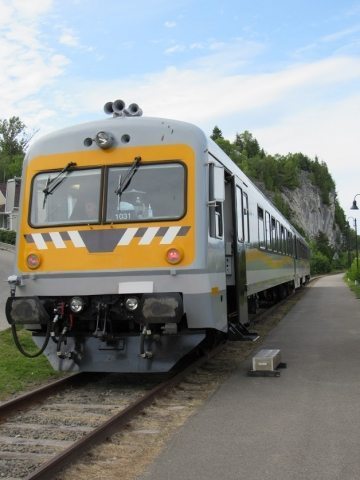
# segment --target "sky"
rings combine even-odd
[[[73,124],[105,118],[103,107],[106,102],[121,98],[128,104],[137,102],[146,116],[156,116],[192,122],[210,136],[215,125],[219,127],[226,139],[233,141],[236,134],[248,129],[268,154],[283,154],[299,152],[325,162],[335,182],[339,201],[346,215],[360,219],[360,213],[349,210],[353,200],[360,191],[360,166],[358,139],[360,108],[360,1],[342,0],[170,0],[0,0],[0,118],[20,117],[30,131],[37,131],[35,137]]]

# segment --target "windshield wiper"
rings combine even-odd
[[[43,206],[44,209],[48,195],[52,194],[57,187],[67,178],[67,175],[77,164],[73,162],[69,162],[64,168],[64,169],[60,171],[58,175],[52,179],[51,180],[49,175],[46,186],[43,190],[44,195]]]
[[[121,197],[122,193],[127,189],[130,184],[133,177],[138,169],[139,165],[141,161],[141,157],[135,157],[133,164],[131,166],[125,175],[123,179],[121,178],[121,174],[119,180],[119,184],[117,188],[114,193],[120,197]]]

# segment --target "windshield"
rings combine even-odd
[[[185,213],[185,166],[178,162],[158,164],[140,164],[125,190],[119,190],[119,186],[129,172],[129,165],[122,167],[111,167],[107,169],[107,176],[106,209],[104,213],[106,222],[137,222],[149,219],[153,220],[180,219]],[[102,209],[100,197],[102,177],[100,168],[72,170],[70,174],[63,177],[55,189],[50,189],[44,203],[44,190],[58,176],[60,171],[52,172],[42,172],[34,177],[32,189],[30,217],[30,224],[35,227],[41,227],[55,225],[84,224],[98,223],[103,220],[101,214]]]
[[[59,172],[46,172],[36,175],[33,182],[30,218],[30,223],[34,226],[41,226],[77,223],[95,223],[99,221],[100,190],[101,182],[101,169],[96,169],[76,170],[71,172],[71,175],[64,177],[61,182],[56,188],[49,192],[45,203],[44,200],[44,190],[59,174]]]
[[[129,170],[129,167],[117,167],[109,168],[108,173],[106,217],[106,222],[117,222],[140,221],[143,219],[151,219],[155,220],[166,219],[177,219],[183,216],[185,212],[185,169],[183,165],[179,163],[163,163],[161,164],[146,165],[140,164],[127,189],[119,193],[119,186]]]

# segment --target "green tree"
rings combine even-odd
[[[241,134],[237,134],[235,139],[234,144],[238,149],[241,153],[248,157],[254,157],[260,154],[260,149],[258,141],[253,136],[250,132],[246,130]]]
[[[21,121],[19,117],[14,116],[9,119],[0,120],[0,178],[4,181],[15,176],[20,176],[21,172],[22,164],[26,148],[34,133],[30,133],[26,131],[26,125]]]
[[[327,166],[325,162],[320,162],[316,156],[314,162],[312,162],[310,167],[313,180],[314,184],[318,187],[321,193],[321,197],[324,204],[328,205],[330,202],[329,193],[335,190],[335,184],[328,170]]]
[[[220,139],[224,139],[222,132],[218,126],[215,126],[213,130],[212,135],[209,137],[213,140],[216,141]]]
[[[290,220],[290,219],[292,215],[292,211],[289,205],[283,198],[279,192],[276,192],[273,198],[273,202],[278,209],[284,216]]]
[[[329,273],[331,270],[331,263],[327,256],[318,251],[316,251],[311,253],[310,262],[310,269],[311,275]]]
[[[316,249],[324,255],[331,261],[333,257],[335,252],[333,247],[329,244],[329,241],[327,236],[324,232],[320,231],[319,231],[318,235],[315,237]]]

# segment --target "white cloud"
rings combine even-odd
[[[174,21],[166,21],[164,24],[165,27],[168,28],[175,28],[176,26],[176,22]]]
[[[67,46],[74,47],[79,47],[79,39],[70,28],[65,28],[61,33],[59,40],[60,43]]]
[[[345,89],[347,85],[360,80],[360,59],[348,57],[331,58],[307,64],[296,64],[273,73],[245,74],[230,74],[214,65],[209,76],[211,62],[219,61],[217,55],[207,57],[207,62],[200,61],[195,69],[169,67],[164,71],[133,78],[105,80],[98,82],[85,82],[67,94],[67,101],[77,106],[78,111],[87,112],[90,118],[101,113],[102,106],[107,101],[121,97],[128,103],[137,102],[148,116],[157,116],[193,122],[209,133],[215,124],[219,125],[227,139],[232,139],[242,125],[256,136],[263,147],[270,153],[283,153],[300,151],[312,157],[316,155],[327,163],[338,187],[341,204],[345,208],[354,192],[358,176],[357,141],[358,113],[360,109],[360,95],[354,96]],[[60,95],[58,99],[60,110],[65,97]],[[345,198],[346,184],[348,182],[349,198]],[[338,86],[337,99],[333,95]],[[223,63],[229,60],[226,54]],[[327,93],[329,88],[332,96]]]
[[[329,170],[336,182],[340,202],[345,211],[349,208],[354,195],[360,191],[359,179],[360,175],[360,163],[358,157],[358,120],[360,108],[360,94],[354,94],[342,100],[324,104],[319,108],[306,108],[285,116],[275,125],[256,129],[252,132],[258,140],[261,146],[269,153],[278,153],[285,154],[289,152],[301,152],[313,158],[317,155],[319,160],[327,163]]]
[[[18,14],[24,17],[35,18],[39,15],[43,15],[49,11],[53,4],[53,0],[37,0],[30,2],[27,0],[12,0],[11,2]]]
[[[189,48],[192,50],[199,49],[204,49],[204,44],[201,42],[197,42],[190,44]]]
[[[7,24],[10,20],[12,16],[13,12],[13,8],[9,3],[4,1],[5,0],[0,0],[0,27]]]
[[[293,96],[302,103],[301,97],[304,92],[316,89],[320,91],[327,86],[339,84],[349,80],[360,79],[360,61],[348,58],[327,60],[305,65],[297,65],[275,73],[252,75],[225,75],[220,71],[214,68],[210,77],[207,69],[201,69],[195,70],[170,68],[161,73],[150,75],[131,85],[123,85],[122,91],[136,91],[140,96],[142,101],[148,104],[153,103],[149,98],[163,98],[161,115],[173,117],[175,113],[183,119],[202,121],[206,119],[215,119],[226,115],[256,110],[282,102],[286,102],[289,97]]]
[[[336,41],[360,31],[360,25],[355,25],[355,26],[327,35],[321,38],[322,43],[323,42],[331,42]]]
[[[33,118],[34,112],[30,105],[32,96],[41,95],[42,90],[62,74],[69,61],[65,56],[48,48],[43,44],[41,32],[39,26],[44,14],[48,13],[52,5],[52,0],[39,0],[30,3],[25,0],[16,0],[10,1],[0,0],[0,12],[1,17],[0,24],[1,47],[0,54],[0,86],[2,111],[1,115],[5,117],[17,114],[26,122]],[[46,108],[45,99],[42,103],[37,99],[39,108]],[[25,108],[29,104],[29,111]]]
[[[236,38],[231,42],[218,42],[210,41],[206,44],[202,45],[204,52],[207,50],[207,54],[194,60],[192,67],[197,68],[207,69],[215,72],[238,71],[250,62],[251,62],[267,47],[259,42],[248,41],[241,38]]]
[[[178,44],[176,45],[175,45],[166,49],[164,53],[168,55],[171,54],[185,51],[186,49],[185,45]]]
[[[10,22],[16,17],[22,20],[36,20],[39,16],[44,14],[48,12],[51,8],[53,4],[53,0],[38,0],[30,2],[27,0],[0,0],[0,28],[2,25],[6,25]]]
[[[197,68],[178,68],[172,67],[158,73],[154,73],[135,78],[105,80],[98,82],[84,81],[78,89],[73,84],[71,95],[77,98],[76,103],[83,103],[82,111],[94,112],[95,105],[102,105],[108,98],[104,99],[104,91],[110,98],[117,98],[120,91],[123,98],[129,102],[136,101],[141,104],[146,115],[155,115],[210,124],[233,115],[243,116],[250,112],[259,112],[259,119],[267,108],[279,108],[278,115],[289,110],[288,102],[291,102],[291,108],[295,111],[304,109],[309,101],[311,108],[316,108],[313,97],[319,96],[318,103],[323,99],[324,91],[327,87],[344,86],[348,81],[360,80],[360,60],[351,58],[333,58],[308,64],[299,64],[274,73],[245,75],[239,74],[229,74],[216,67],[217,57],[211,58],[209,56],[205,66],[210,67],[211,63],[215,62],[209,76],[209,68],[204,68],[201,60]],[[327,101],[332,100],[326,97]]]

